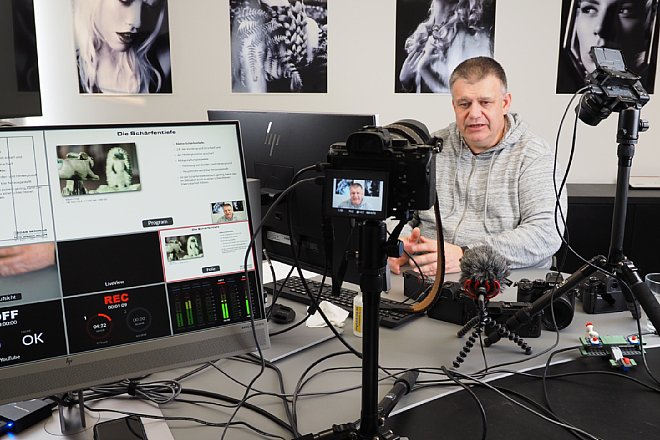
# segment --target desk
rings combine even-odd
[[[455,337],[459,326],[423,317],[397,329],[380,328],[380,366],[387,368],[421,368],[436,369],[443,365],[449,367],[466,340]],[[360,391],[357,389],[346,393],[300,398],[298,402],[298,427],[301,434],[318,432],[330,428],[333,423],[345,423],[360,419]],[[600,334],[628,334],[636,332],[636,324],[628,312],[594,315],[583,314],[578,303],[576,314],[570,326],[560,332],[559,348],[577,345],[578,337],[583,335],[585,322],[592,321]],[[361,380],[360,369],[361,361],[352,355],[342,355],[325,360],[316,371],[323,368],[354,366],[353,372],[329,372],[316,377],[304,388],[304,392],[332,392],[342,388],[359,387]],[[282,371],[286,391],[290,393],[295,387],[302,373],[309,365],[325,356],[347,350],[340,342],[333,339],[275,363]],[[206,390],[241,398],[245,389],[216,370],[208,369],[182,381],[183,387]],[[160,407],[164,415],[180,417],[186,416],[216,422],[225,422],[233,411],[217,406],[174,403]],[[503,340],[485,350],[489,364],[518,360],[524,361],[513,367],[520,370],[542,366],[548,356],[532,359],[507,340]],[[204,427],[188,422],[168,421],[173,437],[178,440],[203,440],[220,438],[221,429]],[[446,389],[428,388],[413,392],[402,398],[393,415],[434,401],[450,391]],[[215,364],[232,379],[246,384],[258,373],[259,367],[224,358]],[[241,409],[236,419],[247,421],[265,431],[278,434],[285,438],[292,438],[286,430],[247,409]],[[277,398],[262,394],[249,401],[285,421],[286,415],[283,406]],[[277,392],[279,387],[276,375],[268,369],[256,382],[253,389]],[[556,334],[543,330],[541,337],[527,340],[536,354],[554,343]],[[483,368],[483,361],[477,348],[458,370],[468,374]],[[263,438],[245,428],[232,428],[226,438],[231,439]],[[514,273],[511,278],[543,278],[545,270],[521,270]],[[363,340],[352,335],[349,319],[344,339],[359,351]],[[183,368],[154,375],[151,379],[171,379],[192,369]],[[402,297],[402,278],[393,277],[393,287],[390,297],[397,300]],[[496,300],[515,300],[516,288],[508,288]],[[391,387],[392,380],[381,383],[378,395],[383,396]],[[304,316],[304,307],[298,304],[286,303],[296,309],[298,316]],[[564,360],[579,357],[576,350],[558,358]],[[649,346],[658,343],[658,337],[648,337]],[[470,404],[465,411],[475,411],[475,406]],[[278,336],[271,339],[273,346],[278,343]],[[434,423],[424,418],[417,423]],[[423,373],[418,380],[429,379]]]

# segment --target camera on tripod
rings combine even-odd
[[[572,321],[575,309],[575,300],[576,294],[575,290],[571,290],[566,294],[556,299],[552,305],[552,310],[550,309],[551,305],[547,306],[540,315],[543,326],[546,330],[560,330],[568,326]],[[517,283],[517,301],[532,303],[539,298],[550,289],[553,289],[563,281],[562,275],[557,272],[548,272],[544,279],[531,280],[524,278]],[[554,321],[553,315],[552,311],[554,312]]]
[[[361,219],[383,220],[392,216],[403,220],[411,211],[430,209],[435,201],[435,154],[441,150],[442,144],[440,139],[431,138],[426,127],[422,123],[412,120],[401,120],[383,127],[368,126],[350,135],[345,143],[336,143],[331,146],[328,155],[328,161],[332,166],[326,171],[325,196],[326,215],[335,216],[345,216]]]
[[[588,125],[595,126],[614,112],[619,112],[624,109],[632,107],[642,107],[650,100],[649,96],[641,84],[639,76],[626,69],[622,54],[619,50],[600,47],[592,47],[590,51],[591,56],[595,63],[596,69],[587,75],[586,79],[589,89],[583,96],[576,109],[580,119]]]
[[[462,285],[456,282],[448,281],[443,284],[439,298],[426,314],[431,318],[460,325],[464,325],[478,314],[476,303],[464,293]],[[497,322],[503,324],[510,317],[518,311],[531,305],[527,302],[488,301],[486,305],[487,315]],[[528,323],[520,327],[516,333],[521,337],[533,338],[541,336],[541,318],[538,314]],[[492,326],[487,325],[484,332],[488,334],[493,330]]]

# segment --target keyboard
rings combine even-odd
[[[319,303],[324,300],[334,304],[349,312],[352,316],[353,299],[358,293],[354,290],[345,288],[341,288],[338,296],[332,296],[331,291],[331,286],[324,284],[320,295],[317,295],[322,284],[318,281],[312,280],[306,280],[307,284],[311,292],[317,297]],[[379,308],[379,324],[384,327],[389,328],[395,328],[422,315],[423,314]],[[281,290],[280,297],[307,305],[311,304],[311,301],[305,290],[301,280],[299,277],[292,276],[287,280],[286,284]],[[264,287],[268,294],[273,295],[273,283],[267,283]],[[379,304],[398,304],[398,302],[382,298]],[[282,286],[278,283],[278,289]]]

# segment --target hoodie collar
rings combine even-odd
[[[494,146],[476,155],[479,156],[489,156],[506,148],[516,143],[520,137],[523,131],[522,128],[522,122],[517,113],[507,113],[507,128],[504,135],[500,141]],[[474,155],[465,142],[457,127],[456,123],[452,123],[452,135],[456,136],[461,145],[465,145],[464,154],[469,154]]]

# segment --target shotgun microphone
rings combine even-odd
[[[411,391],[419,375],[419,370],[410,370],[407,371],[397,378],[392,388],[383,398],[378,404],[378,413],[380,418],[387,418],[389,414],[396,405],[400,399],[402,397]]]

